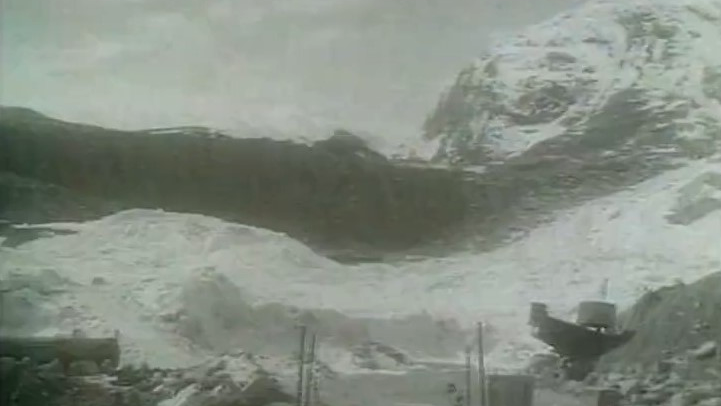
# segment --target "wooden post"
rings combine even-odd
[[[5,308],[4,297],[5,292],[4,290],[0,290],[0,327],[1,329],[4,321],[4,306]]]
[[[307,372],[305,383],[304,400],[304,406],[312,406],[312,393],[314,378],[315,358],[316,336],[315,332],[311,337],[311,341],[308,356],[309,360],[306,366]]]
[[[317,373],[319,374],[314,374],[313,388],[313,402],[316,406],[320,404],[320,379],[322,375],[321,373]]]
[[[10,293],[12,291],[9,289],[0,289],[0,328],[1,328],[5,321],[5,295],[6,293]]]
[[[483,338],[483,323],[479,322],[477,326],[478,354],[478,370],[479,392],[479,406],[490,406],[488,400],[488,396],[486,384],[486,375],[485,366]]]
[[[472,349],[470,345],[466,346],[465,354],[466,358],[465,359],[466,362],[465,367],[465,406],[471,406],[472,390],[472,384],[471,355]]]
[[[307,327],[303,325],[299,327],[301,332],[300,341],[299,364],[298,374],[297,393],[297,406],[304,406],[303,403],[304,399],[303,395],[304,389],[304,374],[305,364],[306,342]]]
[[[717,364],[719,374],[721,374],[721,332],[721,328],[718,333],[718,339],[716,349],[716,354],[718,363]],[[721,304],[719,304],[719,309],[721,315]]]

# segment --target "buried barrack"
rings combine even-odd
[[[630,330],[615,332],[615,324],[616,310],[614,305],[606,302],[589,301],[580,303],[576,324],[571,322],[552,317],[548,313],[546,304],[540,303],[532,303],[529,323],[534,329],[533,336],[552,347],[562,360],[561,368],[565,375],[566,379],[579,381],[585,379],[593,370],[597,362],[601,356],[625,344],[632,339],[636,332]]]
[[[98,366],[107,361],[114,367],[118,366],[120,355],[120,349],[117,336],[104,338],[68,337],[19,337],[1,336],[0,341],[0,357],[21,360],[26,358],[34,363],[41,364],[59,361],[66,372],[71,364],[78,361],[94,361]]]

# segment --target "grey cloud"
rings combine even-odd
[[[289,129],[299,121],[336,123],[384,134],[414,134],[444,86],[460,68],[482,51],[489,34],[499,28],[506,29],[536,21],[571,3],[567,0],[355,0],[2,0],[2,46],[0,50],[0,103],[28,105],[70,119],[126,126],[163,125],[176,120],[199,119],[206,123],[227,126],[242,120],[276,121]]]

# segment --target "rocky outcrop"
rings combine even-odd
[[[695,358],[692,351],[700,347],[705,343],[718,341],[721,335],[721,273],[714,273],[692,284],[681,283],[646,293],[635,305],[621,315],[622,327],[636,331],[634,338],[626,345],[611,353],[602,360],[602,364],[653,365],[658,361],[672,356],[677,360],[690,360]]]
[[[721,209],[721,173],[710,171],[698,176],[690,182],[679,189],[677,201],[666,218],[670,223],[674,224],[689,225]]]
[[[224,219],[281,231],[317,247],[347,248],[402,249],[432,239],[442,231],[457,224],[464,218],[466,203],[459,176],[449,170],[396,166],[361,144],[351,142],[352,136],[339,134],[327,141],[310,146],[267,139],[235,139],[209,131],[187,128],[164,131],[126,132],[64,122],[22,108],[3,108],[0,114],[0,171],[61,187],[79,195],[115,201],[124,207],[160,208],[170,211],[203,213]],[[64,213],[56,208],[55,217],[47,220],[73,220],[77,213]],[[13,206],[10,196],[1,196],[0,209]]]

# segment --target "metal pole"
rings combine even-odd
[[[314,380],[315,356],[316,338],[316,334],[312,334],[308,357],[309,357],[307,368],[307,372],[305,384],[304,401],[304,406],[312,406],[312,387]]]
[[[471,353],[472,349],[470,345],[467,345],[465,355],[466,355],[465,374],[466,381],[465,382],[465,402],[466,406],[471,406],[472,390],[472,380],[471,373],[472,375],[471,366]]]
[[[483,338],[483,323],[479,322],[477,326],[478,352],[478,367],[479,395],[479,406],[490,406],[489,404],[488,393],[486,385],[486,375],[485,366]]]
[[[297,406],[303,406],[304,376],[305,362],[306,342],[307,327],[303,325],[299,327],[301,332],[300,341],[299,364],[298,374],[297,393]]]

